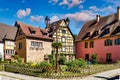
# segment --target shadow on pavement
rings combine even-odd
[[[93,77],[100,78],[104,79],[109,80],[109,78],[101,76],[95,76]]]

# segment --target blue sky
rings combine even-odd
[[[58,21],[56,20],[62,19],[68,17],[69,17],[70,21],[70,25],[69,26],[73,34],[78,34],[81,28],[85,22],[95,18],[97,14],[101,14],[99,15],[104,16],[111,14],[116,13],[118,5],[119,7],[120,5],[120,4],[119,0],[0,0],[0,23],[3,23],[14,26],[15,21],[19,21],[32,25],[39,27],[45,28],[44,18],[48,15],[51,20],[51,22]]]

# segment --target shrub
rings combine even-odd
[[[23,58],[19,58],[18,57],[17,62],[21,64],[22,62],[23,64]]]
[[[62,65],[65,65],[67,59],[65,59],[67,58],[63,55],[59,57],[58,63]]]
[[[20,58],[19,55],[14,55],[12,56],[15,60],[16,59]]]
[[[53,54],[50,55],[48,55],[49,59],[49,62],[53,65],[55,65],[55,61],[56,63],[55,58]]]
[[[44,61],[38,64],[36,64],[36,68],[38,68],[42,70],[42,72],[46,72],[49,71],[49,68],[52,67],[52,64],[51,64],[47,62]]]
[[[118,63],[116,64],[120,64],[120,60],[115,61]]]
[[[81,59],[76,59],[78,60],[73,60],[68,62],[67,65],[69,67],[86,67],[87,63],[86,64],[85,60]]]
[[[79,61],[79,65],[78,63],[79,67],[87,67],[87,62],[84,60],[80,58],[78,59]]]
[[[91,60],[93,64],[97,64],[98,62],[97,54],[92,54],[91,59]]]

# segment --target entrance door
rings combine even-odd
[[[112,62],[112,54],[111,53],[107,53],[106,56],[106,62]]]
[[[85,54],[85,60],[89,61],[89,54]]]

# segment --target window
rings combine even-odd
[[[35,42],[31,41],[31,47],[34,47],[34,43]]]
[[[88,48],[88,42],[85,42],[85,48]]]
[[[95,31],[91,37],[94,37],[98,35],[99,33],[99,31]]]
[[[35,31],[31,31],[31,34],[35,34]]]
[[[107,46],[112,46],[112,40],[108,39],[106,41],[105,39],[104,45]]]
[[[90,37],[90,31],[89,33],[88,31],[82,39],[86,39],[86,38]]]
[[[35,34],[36,32],[34,28],[30,27],[28,28],[31,34]]]
[[[43,43],[41,42],[37,42],[31,41],[31,47],[39,48],[43,48]]]
[[[40,46],[38,47],[43,48],[43,46],[42,42],[40,42]]]
[[[105,34],[108,34],[110,32],[109,28],[107,29],[105,29]]]
[[[10,46],[14,45],[14,43],[10,41],[6,41],[6,45]]]
[[[18,49],[22,49],[22,43],[20,41],[18,44]]]
[[[62,51],[65,51],[67,49],[64,47],[63,46]]]
[[[117,38],[115,41],[115,45],[120,45],[120,38]]]
[[[90,41],[90,48],[93,48],[94,46],[94,42],[92,41]]]
[[[65,37],[62,37],[62,42],[66,42],[66,41]]]
[[[66,32],[66,30],[62,30],[62,33],[65,34]]]
[[[106,56],[106,62],[111,62],[112,60],[112,54],[111,53],[107,53]]]

